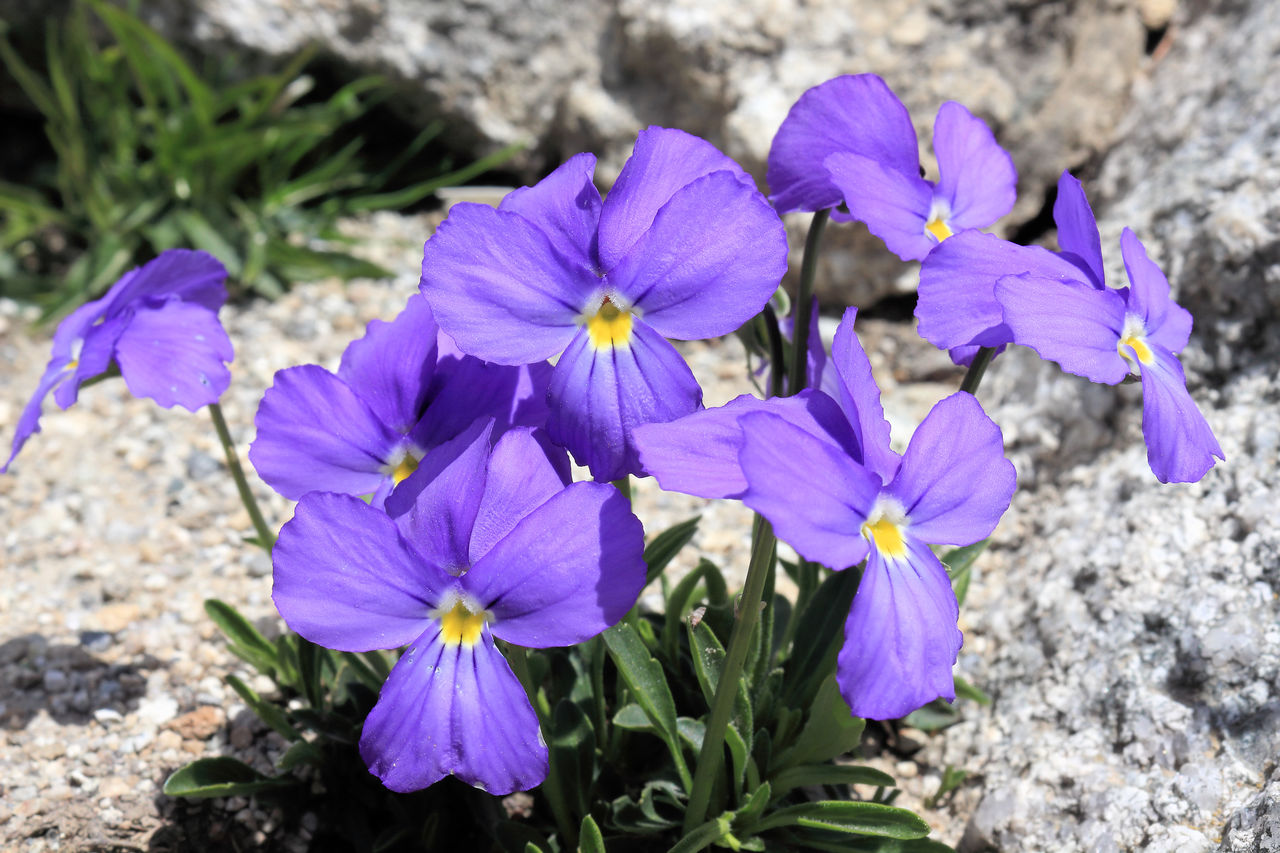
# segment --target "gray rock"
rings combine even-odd
[[[1224,830],[1219,853],[1275,853],[1280,850],[1280,780],[1273,774],[1267,785],[1231,817]]]

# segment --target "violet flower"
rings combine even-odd
[[[470,355],[505,364],[522,364],[560,354],[550,380],[548,432],[601,482],[643,472],[630,437],[636,424],[670,421],[701,407],[701,391],[687,365],[666,338],[699,339],[730,333],[759,312],[778,286],[786,266],[786,234],[775,213],[739,166],[705,141],[678,130],[651,127],[642,133],[606,201],[592,183],[594,156],[577,154],[536,185],[511,192],[497,210],[479,204],[458,204],[425,246],[421,286],[441,326]]]
[[[767,178],[778,212],[815,211],[846,205],[847,211],[833,210],[832,219],[861,221],[903,260],[920,260],[954,232],[987,227],[1009,212],[1015,203],[1017,174],[1011,158],[996,142],[988,126],[957,102],[944,102],[934,122],[933,145],[940,177],[936,184],[921,177],[917,138],[907,109],[878,75],[865,74],[840,76],[807,90],[791,109],[775,137],[769,154]]]
[[[359,751],[369,767],[392,791],[423,789],[449,774],[495,795],[533,788],[548,772],[548,751],[528,696],[495,644],[495,638],[534,649],[582,642],[618,622],[634,603],[644,583],[643,530],[622,495],[606,484],[566,483],[528,429],[509,430],[489,449],[493,424],[479,423],[427,453],[417,471],[389,499],[388,514],[351,496],[314,492],[304,495],[274,548],[274,601],[288,625],[307,640],[351,653],[409,646],[391,672],[363,728]]]
[[[81,384],[104,375],[115,365],[132,395],[151,399],[166,409],[178,405],[192,411],[216,402],[229,385],[231,375],[225,364],[234,358],[234,350],[216,315],[226,298],[225,269],[217,259],[204,252],[176,249],[165,251],[151,261],[124,274],[103,297],[80,307],[59,323],[53,337],[52,356],[34,394],[20,415],[10,455],[0,472],[5,473],[29,437],[38,431],[43,399],[52,392],[56,403],[65,410],[76,401]]]
[[[1150,467],[1161,482],[1197,482],[1223,454],[1209,426],[1188,393],[1177,354],[1187,345],[1192,324],[1190,314],[1171,300],[1168,281],[1133,233],[1126,228],[1120,243],[1130,287],[1115,289],[1106,286],[1098,228],[1080,182],[1066,172],[1060,177],[1054,211],[1061,253],[1034,246],[1020,246],[980,233],[958,235],[929,256],[922,267],[917,311],[919,333],[937,346],[1025,344],[1070,372],[1104,384],[1119,384],[1132,369],[1140,374],[1143,386],[1143,430]]]
[[[315,364],[281,369],[261,400],[255,420],[257,433],[248,456],[263,480],[283,496],[295,500],[312,490],[358,495],[373,494],[375,505],[381,506],[389,492],[412,473],[427,450],[460,433],[478,418],[495,418],[498,433],[514,425],[539,426],[546,422],[545,394],[552,367],[545,363],[517,367],[489,364],[461,353],[439,329],[424,298],[415,294],[393,322],[371,321],[364,337],[352,342],[344,353],[336,375]]]

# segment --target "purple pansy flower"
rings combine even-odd
[[[28,438],[38,431],[43,399],[51,392],[62,410],[75,403],[81,384],[107,372],[114,362],[133,396],[149,398],[168,409],[178,404],[191,412],[217,401],[231,380],[225,363],[233,360],[234,350],[216,315],[226,298],[224,283],[227,271],[217,259],[204,252],[178,249],[165,251],[148,263],[124,274],[103,297],[78,308],[58,325],[53,337],[52,356],[34,395],[20,415],[9,459],[0,470],[5,473]]]
[[[996,142],[988,126],[957,102],[944,102],[935,119],[933,144],[940,175],[936,184],[921,177],[917,138],[907,109],[878,75],[864,74],[837,77],[806,91],[792,108],[775,137],[769,154],[767,178],[778,212],[815,211],[845,205],[849,213],[833,211],[832,218],[860,220],[902,260],[920,260],[954,232],[987,227],[1009,212],[1015,203],[1017,175],[1011,157]]]
[[[274,602],[290,628],[309,640],[332,649],[356,652],[409,646],[390,674],[364,726],[359,749],[370,770],[394,791],[421,790],[449,774],[496,795],[532,788],[542,782],[548,771],[548,752],[526,692],[495,645],[495,639],[532,648],[570,645],[586,640],[619,621],[633,605],[644,583],[643,532],[626,499],[610,486],[592,483],[567,484],[529,430],[514,428],[491,445],[492,423],[479,423],[428,453],[415,473],[388,499],[388,514],[351,496],[314,492],[304,495],[274,549]]]
[[[548,432],[601,482],[642,471],[630,437],[636,424],[670,421],[701,407],[701,391],[686,363],[666,339],[699,339],[730,333],[759,312],[778,286],[786,266],[786,234],[775,213],[739,166],[707,142],[678,130],[651,127],[642,133],[606,201],[591,182],[596,158],[586,153],[573,157],[536,185],[511,192],[497,210],[479,204],[458,204],[425,246],[421,286],[442,328],[469,354],[503,364],[521,364],[561,354],[550,379]]]
[[[413,472],[426,451],[461,432],[478,418],[496,418],[498,433],[514,425],[539,426],[546,422],[545,396],[551,368],[546,362],[518,367],[490,364],[460,353],[449,338],[440,332],[425,299],[415,294],[393,322],[371,321],[365,336],[347,346],[336,375],[315,364],[279,370],[261,402],[256,417],[257,435],[248,454],[259,475],[279,493],[293,500],[312,490],[358,495],[371,494],[379,507],[391,490]]]
[[[1140,374],[1143,386],[1143,429],[1150,467],[1161,482],[1197,482],[1223,453],[1209,426],[1186,390],[1184,373],[1176,357],[1188,342],[1192,321],[1189,313],[1171,300],[1168,281],[1133,233],[1126,228],[1120,243],[1130,287],[1117,289],[1106,287],[1098,227],[1080,182],[1066,172],[1060,177],[1054,211],[1061,253],[1034,246],[1018,246],[985,234],[959,234],[928,257],[922,268],[917,314],[920,334],[937,346],[1024,344],[1068,371],[1100,383],[1117,384],[1133,369]]]

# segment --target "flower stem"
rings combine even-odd
[[[630,474],[624,474],[622,478],[612,481],[612,485],[630,502],[632,498],[632,491],[630,478]]]
[[[987,368],[993,359],[996,351],[994,347],[981,347],[973,359],[962,382],[960,390],[975,395]]]
[[[810,305],[816,273],[820,242],[831,212],[828,208],[813,213],[807,236],[801,269],[799,286],[795,307],[796,314],[793,335],[795,359],[791,362],[788,389],[793,396],[804,387],[808,364],[807,354],[811,312]]]
[[[275,542],[275,536],[266,522],[251,491],[240,463],[219,403],[209,403],[208,409],[220,442],[224,451],[228,468],[235,482],[241,500],[249,515],[256,530],[260,546],[270,554]]]
[[[750,638],[760,616],[760,603],[769,569],[773,562],[776,541],[771,524],[758,514],[755,522],[751,556],[745,584],[722,670],[707,723],[684,819],[683,831],[686,835],[704,821],[713,783],[723,764],[726,732],[750,645]]]

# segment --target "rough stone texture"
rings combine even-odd
[[[1116,248],[1122,227],[1133,226],[1198,321],[1184,361],[1193,392],[1228,456],[1197,485],[1160,485],[1148,471],[1140,433],[1140,392],[1136,386],[1112,390],[1020,368],[1017,359],[996,364],[989,388],[993,416],[1006,428],[1027,489],[1018,494],[971,593],[962,670],[994,694],[995,706],[947,732],[933,763],[953,763],[975,772],[980,793],[961,850],[1150,851],[1277,850],[1274,773],[1280,748],[1280,495],[1276,482],[1280,436],[1280,337],[1274,329],[1280,306],[1280,102],[1273,85],[1280,72],[1280,7],[1258,0],[1187,12],[1175,25],[1171,48],[1136,91],[1135,104],[1090,191],[1098,210],[1111,283],[1125,283]],[[1058,429],[1066,455],[1046,468],[1042,451],[1017,452],[1021,440]],[[1087,391],[1073,406],[1068,391]]]

